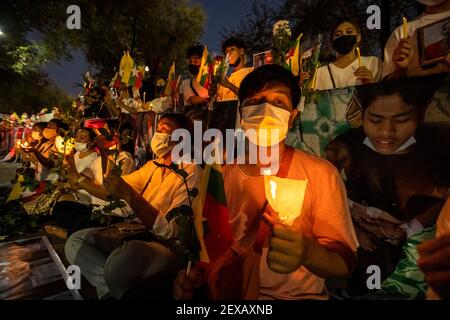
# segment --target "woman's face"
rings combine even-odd
[[[379,97],[368,106],[364,113],[363,122],[364,131],[370,141],[379,153],[387,155],[395,153],[410,137],[414,136],[419,124],[419,114],[417,108],[407,104],[399,94]]]
[[[91,142],[89,132],[88,132],[85,130],[78,130],[75,136],[75,142],[83,143],[87,143],[88,144]]]
[[[356,35],[358,44],[361,40],[361,35],[357,30],[353,24],[349,22],[345,22],[341,24],[334,30],[332,40],[334,40],[339,37],[345,35]]]

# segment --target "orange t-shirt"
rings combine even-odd
[[[303,206],[300,216],[295,220],[294,225],[298,227],[305,236],[312,238],[325,247],[341,245],[355,253],[358,246],[347,202],[346,192],[341,177],[335,168],[327,161],[312,155],[296,150],[286,178],[304,180],[308,180]],[[224,174],[225,190],[234,239],[239,246],[248,247],[253,245],[256,239],[263,207],[265,202],[264,176],[248,176],[240,168],[238,164],[224,166]],[[267,261],[268,248],[263,248],[262,256],[260,262],[260,299],[328,299],[324,279],[313,274],[303,266],[291,274],[280,274],[270,270]]]

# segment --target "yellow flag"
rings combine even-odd
[[[132,73],[133,65],[134,67],[134,62],[130,55],[128,51],[123,53],[124,54],[121,60],[120,65],[119,74],[121,75],[121,79],[122,83],[128,84],[130,78]]]
[[[300,41],[303,35],[304,34],[300,34],[295,43],[293,55],[289,57],[286,61],[286,63],[289,67],[294,76],[299,76],[300,70]]]
[[[170,96],[172,92],[175,88],[175,81],[176,83],[175,74],[176,76],[175,67],[175,63],[174,61],[170,68],[164,92],[163,91],[163,96]]]

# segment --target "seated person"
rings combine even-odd
[[[91,221],[92,205],[101,205],[105,202],[91,195],[90,190],[101,187],[103,180],[103,174],[101,158],[95,150],[95,134],[93,130],[89,128],[80,128],[75,135],[75,152],[72,159],[68,156],[68,164],[65,168],[66,172],[62,176],[68,181],[64,183],[59,183],[63,193],[58,199],[53,209],[53,217],[58,227],[48,225],[46,228],[47,233],[53,234],[65,239],[75,231],[96,225],[95,221]]]
[[[96,144],[99,149],[102,159],[102,164],[103,170],[108,176],[114,164],[120,164],[121,171],[121,175],[127,175],[133,172],[135,168],[135,163],[133,155],[134,151],[134,141],[131,135],[131,125],[127,123],[120,124],[118,119],[108,119],[103,127],[109,135],[109,137],[101,135],[99,131],[95,129],[97,135],[96,140]],[[108,140],[108,138],[112,138],[112,140]]]
[[[31,141],[29,146],[19,148],[17,153],[22,155],[23,166],[31,169],[35,171],[35,175],[36,179],[38,178],[36,175],[36,169],[39,162],[34,154],[29,152],[24,152],[23,149],[31,148],[35,148],[39,152],[44,151],[43,148],[48,139],[45,139],[43,135],[43,131],[47,126],[47,122],[39,122],[32,125]]]
[[[166,214],[179,206],[189,204],[188,194],[182,178],[168,168],[157,166],[156,164],[172,165],[172,156],[171,151],[176,143],[170,140],[172,132],[177,129],[185,129],[192,133],[193,125],[186,117],[180,114],[166,114],[159,120],[156,132],[151,141],[152,149],[158,159],[146,163],[142,168],[129,175],[121,177],[110,174],[104,181],[104,188],[98,188],[89,192],[104,199],[110,194],[124,200],[133,210],[143,225],[147,226],[155,235],[163,239],[175,239],[178,235],[178,226],[173,219],[169,222],[166,218]],[[70,236],[66,244],[65,251],[68,262],[80,266],[82,273],[92,285],[96,287],[99,299],[108,294],[117,299],[121,299],[141,281],[147,278],[158,278],[159,283],[165,283],[160,279],[165,278],[169,290],[176,273],[181,268],[184,260],[180,255],[159,242],[129,241],[111,253],[107,253],[97,248],[91,237],[92,232],[99,230],[94,228],[79,231]],[[195,165],[181,163],[181,167],[188,173],[187,182],[189,189],[198,188],[201,180],[201,168]],[[164,295],[161,291],[147,291],[149,295]]]
[[[224,183],[234,243],[226,253],[211,264],[205,277],[196,267],[186,275],[186,270],[180,271],[175,282],[174,294],[177,299],[191,299],[195,291],[205,284],[212,298],[225,299],[328,299],[328,294],[325,285],[325,278],[349,276],[355,264],[357,243],[353,228],[343,183],[336,169],[327,161],[301,151],[292,149],[284,145],[287,131],[298,112],[296,108],[300,98],[300,90],[297,81],[290,71],[276,65],[266,65],[258,68],[245,78],[240,86],[239,99],[241,104],[242,128],[247,131],[252,128],[257,130],[256,136],[249,135],[249,150],[260,152],[270,152],[270,164],[265,164],[260,156],[255,163],[224,165]],[[292,225],[282,224],[273,211],[266,208],[266,200],[263,169],[274,168],[273,174],[285,167],[288,179],[308,180],[302,208]],[[266,128],[278,129],[280,134],[266,141],[261,130]],[[263,216],[270,226],[260,220]],[[245,259],[255,257],[246,264]],[[253,155],[246,151],[247,158]]]
[[[361,46],[362,38],[360,25],[347,19],[344,19],[337,23],[331,34],[332,47],[336,55],[336,60],[318,69],[316,84],[315,90],[326,90],[346,87],[370,83],[379,81],[381,77],[381,62],[379,58],[371,56],[362,56],[360,66],[356,48]],[[301,80],[311,77],[306,73],[301,73]]]
[[[447,189],[450,183],[450,171],[447,166],[450,160],[449,148],[442,147],[450,143],[442,138],[450,136],[448,130],[443,131],[422,124],[424,113],[434,93],[441,82],[440,77],[425,78],[410,79],[407,84],[401,81],[381,83],[359,88],[357,95],[363,109],[363,130],[357,129],[338,137],[346,151],[338,151],[343,157],[339,159],[329,158],[339,169],[344,169],[351,209],[357,235],[361,246],[358,252],[358,265],[350,280],[348,293],[355,296],[365,294],[368,290],[366,283],[368,265],[380,265],[382,281],[391,276],[403,255],[403,245],[407,239],[434,225],[444,201],[438,190]]]
[[[35,148],[23,149],[24,152],[33,154],[36,158],[38,162],[37,169],[36,171],[38,180],[42,181],[47,180],[54,181],[58,181],[58,174],[50,171],[55,165],[55,158],[58,152],[57,145],[56,145],[58,138],[60,141],[65,134],[69,127],[61,120],[57,119],[53,119],[48,122],[47,127],[43,131],[43,137],[48,140],[42,144],[39,149]]]
[[[426,11],[421,15],[408,23],[407,36],[403,35],[403,26],[397,27],[391,35],[385,46],[383,69],[382,75],[383,79],[393,80],[406,77],[424,76],[439,73],[446,73],[450,72],[450,51],[446,57],[446,61],[439,63],[426,69],[421,66],[418,43],[418,29],[450,17],[450,0],[416,0],[426,6]]]

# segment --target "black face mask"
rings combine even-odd
[[[234,64],[231,64],[230,62],[230,66],[234,68],[238,66],[239,66],[239,65],[241,62],[241,58],[239,57]]]
[[[191,75],[197,75],[199,71],[200,67],[200,66],[192,64],[189,64],[188,67],[188,69]]]
[[[333,49],[338,53],[341,55],[345,55],[351,52],[357,42],[357,36],[355,35],[343,35],[333,40],[332,45]]]

